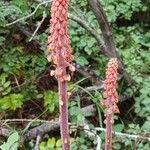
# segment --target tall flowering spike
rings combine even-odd
[[[51,34],[48,38],[48,51],[51,52],[51,59],[49,56],[48,60],[52,60],[55,65],[56,65],[56,69],[54,73],[52,74],[54,74],[56,78],[60,77],[62,82],[66,80],[66,81],[71,79],[70,78],[69,75],[66,75],[66,68],[68,68],[72,71],[76,70],[75,69],[70,63],[74,58],[71,54],[72,53],[72,49],[70,46],[70,42],[68,28],[68,0],[53,0],[51,8],[51,16],[50,25],[51,23],[50,34]]]
[[[118,62],[116,58],[111,58],[108,64],[106,71],[106,78],[104,82],[104,91],[103,95],[105,99],[101,104],[101,105],[107,109],[105,114],[106,118],[104,121],[104,122],[106,125],[106,135],[105,150],[112,150],[112,126],[114,122],[112,117],[113,113],[119,113],[119,110],[117,104],[118,100],[118,96],[116,88],[117,88],[117,78],[118,72],[117,74],[118,66]]]
[[[62,142],[63,150],[70,150],[69,132],[68,121],[68,103],[67,86],[67,81],[70,81],[71,79],[69,74],[67,74],[67,68],[71,71],[75,71],[75,67],[71,65],[71,61],[75,58],[71,55],[72,51],[72,48],[70,47],[70,43],[68,27],[68,0],[54,0],[52,1],[51,12],[51,18],[50,23],[51,27],[50,28],[50,35],[48,38],[48,50],[51,54],[48,57],[48,61],[53,61],[55,68],[56,66],[55,70],[52,70],[50,74],[56,77],[58,81],[59,91],[59,97],[60,117],[60,126]]]

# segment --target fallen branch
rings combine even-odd
[[[26,142],[31,140],[32,139],[36,139],[40,132],[41,135],[43,135],[50,132],[51,131],[58,131],[59,129],[59,122],[57,121],[58,122],[45,123],[39,126],[29,130],[26,134],[21,136],[21,142]],[[122,139],[129,138],[127,139],[136,140],[142,140],[150,142],[150,137],[144,136],[139,134],[135,135],[137,134],[124,133],[118,132],[113,132],[113,135],[118,137]],[[74,124],[70,124],[71,128],[81,129],[88,130],[87,133],[92,135],[96,132],[94,131],[100,132],[98,131],[105,132],[106,132],[106,129],[104,128],[96,127],[93,129],[88,128],[83,126],[75,126]],[[9,129],[4,128],[0,128],[0,136],[8,137],[11,133],[11,130]],[[98,142],[100,142],[100,139],[98,139]],[[101,143],[96,143],[99,144]]]
[[[127,133],[115,132],[113,132],[113,134],[119,137],[124,138],[128,138],[134,140],[140,139],[141,140],[146,140],[150,142],[150,137],[148,137],[140,135],[135,135]],[[106,132],[106,130],[107,129],[103,128],[96,127],[95,130],[98,131],[102,131]]]
[[[20,122],[26,122],[39,123],[48,123],[52,124],[53,123],[57,123],[53,121],[52,123],[52,121],[48,121],[39,119],[4,119],[6,120],[1,120],[2,125],[3,124],[6,124],[10,122],[11,123],[15,122],[13,123]]]
[[[29,136],[32,133],[33,134],[31,138],[30,136],[30,140],[33,139],[35,139],[37,137],[37,133],[36,135],[38,129],[39,129],[41,130],[39,131],[44,131],[40,129],[43,128],[46,129],[46,132],[43,133],[49,133],[50,131],[54,131],[59,129],[59,122],[56,123],[54,123],[52,127],[52,124],[48,124],[50,123],[46,124],[44,123],[43,125],[36,127],[32,129],[31,128],[32,132],[31,131],[29,135],[28,133]],[[144,136],[137,134],[122,133],[120,132],[113,132],[114,135],[118,137],[124,138],[128,138],[134,140],[145,140],[150,142],[150,137]],[[8,137],[10,135],[11,131],[10,129],[2,128],[0,128],[0,136]],[[106,132],[106,129],[105,128],[101,128],[97,127],[93,130],[105,132]],[[22,137],[23,141],[22,139],[23,142],[30,141],[27,139],[24,138],[26,137],[28,137],[27,134],[26,135],[25,137],[24,135],[22,136],[23,138]],[[81,127],[83,126],[77,126],[79,127],[75,127],[77,128]],[[73,124],[73,129],[75,126]],[[92,129],[90,129],[91,130],[92,132]]]
[[[36,122],[46,122],[39,126],[33,128],[28,131],[23,135],[21,137],[21,141],[22,143],[32,140],[30,139],[34,139],[38,136],[36,135],[40,135],[41,137],[45,134],[50,132],[51,131],[58,131],[60,126],[59,123],[59,118],[56,118],[55,121],[47,121],[35,119],[31,120],[33,119],[10,119],[2,120],[2,125],[7,123],[10,122],[33,122],[31,123]],[[88,112],[91,112],[93,114],[96,110],[95,105],[88,105],[90,106],[83,107],[81,110],[82,113],[84,114]],[[10,135],[11,131],[10,129],[4,128],[0,128],[0,136],[8,137]],[[69,124],[70,126],[70,123]]]
[[[56,122],[51,124],[49,123],[45,123],[37,127],[30,129],[27,133],[22,136],[21,141],[22,143],[32,140],[30,139],[35,139],[37,136],[38,135],[42,136],[41,137],[45,134],[51,132],[49,131],[54,131],[58,130],[60,126],[59,123],[60,122]]]

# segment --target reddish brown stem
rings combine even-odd
[[[68,102],[67,89],[67,85],[66,81],[61,82],[60,78],[58,78],[59,94],[60,114],[60,129],[61,133],[62,143],[63,150],[70,150],[69,132],[68,121],[68,104],[67,106]]]
[[[106,118],[106,131],[105,146],[105,150],[112,150],[112,133],[113,119],[113,112],[110,113],[107,109]],[[109,99],[108,101],[109,103],[109,107],[112,108],[113,106],[112,100]]]
[[[112,118],[112,114],[111,114],[107,116],[106,119],[106,132],[105,145],[105,150],[112,150],[112,123],[111,122]]]

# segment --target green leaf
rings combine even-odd
[[[118,132],[122,132],[124,128],[124,125],[122,124],[118,124],[114,126],[115,131]]]
[[[6,81],[6,79],[8,75],[6,74],[2,74],[0,77],[1,84],[3,85]]]
[[[21,107],[23,103],[24,97],[22,94],[11,94],[9,95],[4,97],[0,99],[0,109],[3,110],[11,109],[12,110],[17,110],[15,109]]]
[[[80,111],[78,107],[76,106],[74,106],[69,109],[70,115],[78,115]]]
[[[78,114],[80,115],[77,115],[77,118],[78,122],[82,123],[83,121],[84,123],[85,118],[82,114]]]
[[[58,139],[56,143],[56,147],[61,147],[62,145],[62,140],[60,139]]]
[[[54,148],[56,143],[56,139],[53,137],[51,138],[49,138],[47,144],[47,146],[50,150],[50,148]]]
[[[28,1],[26,0],[12,0],[12,3],[17,6],[23,11],[21,12],[26,12],[28,9]]]
[[[9,84],[12,82],[8,81],[4,83],[3,86],[5,88],[6,88],[11,85]]]
[[[56,108],[58,108],[58,94],[56,92],[50,91],[45,91],[44,94],[44,106],[48,108],[48,109],[51,114],[55,109]]]
[[[1,150],[17,150],[18,149],[19,143],[18,144],[19,140],[20,137],[18,133],[19,132],[15,132],[13,133],[8,137],[7,142],[0,146]]]
[[[47,145],[46,147],[47,143],[45,142],[41,142],[39,146],[40,148],[40,150],[47,150]]]
[[[7,140],[7,144],[11,145],[18,141],[19,141],[19,136],[18,132],[13,132],[15,133],[11,134]]]
[[[80,64],[82,66],[89,64],[88,63],[88,62],[86,58],[82,56],[80,56],[76,58],[76,62]]]

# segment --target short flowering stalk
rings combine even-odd
[[[113,117],[112,119],[114,113],[119,113],[119,110],[117,106],[118,98],[117,89],[116,91],[117,85],[117,78],[118,72],[117,74],[118,66],[118,62],[116,58],[111,58],[108,64],[106,72],[106,78],[104,82],[104,91],[103,95],[105,99],[101,104],[101,105],[107,109],[106,112],[105,116],[106,118],[104,121],[104,122],[106,125],[106,137],[105,146],[105,150],[112,150],[112,126],[114,123]]]
[[[51,18],[50,22],[51,26],[50,31],[50,35],[48,38],[48,50],[51,54],[48,57],[48,61],[53,61],[54,65],[56,69],[51,71],[51,75],[56,77],[58,81],[59,91],[60,121],[60,126],[62,142],[63,150],[70,150],[69,132],[68,121],[68,104],[67,85],[67,81],[70,81],[71,78],[67,71],[68,68],[70,71],[75,71],[75,67],[71,65],[71,61],[74,59],[72,55],[71,56],[72,50],[70,46],[70,42],[68,28],[68,0],[53,0],[51,8]]]

